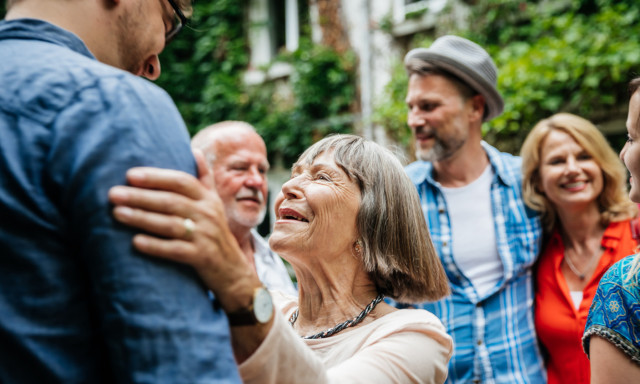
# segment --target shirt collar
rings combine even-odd
[[[24,18],[23,19],[7,20],[0,21],[0,40],[7,39],[21,39],[38,40],[67,47],[72,50],[91,59],[96,59],[79,37],[70,32],[43,20]]]
[[[610,223],[604,232],[601,244],[603,248],[613,250],[617,248],[626,231],[629,230],[630,222],[627,220],[623,221]]]
[[[268,244],[262,236],[261,237],[255,228],[251,230],[251,234],[253,239],[254,251],[254,259],[256,262],[259,257],[261,261],[265,261],[269,262],[273,261],[273,256]]]
[[[628,225],[630,225],[628,220],[617,222],[611,222],[604,231],[603,236],[601,242],[601,246],[606,249],[611,250],[615,250],[623,237]],[[560,232],[558,227],[556,226],[553,231],[549,240],[549,241],[554,243],[556,246],[560,245],[564,246]]]
[[[514,173],[508,171],[508,168],[502,156],[503,154],[495,148],[490,145],[483,140],[481,144],[487,155],[494,172],[502,183],[508,186],[516,185],[520,182]],[[425,181],[433,185],[437,183],[433,178],[433,166],[431,162],[422,161],[423,166],[412,170],[415,172],[412,178],[419,184]]]

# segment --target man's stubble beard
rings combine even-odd
[[[465,141],[453,139],[449,140],[448,145],[444,146],[444,141],[437,137],[434,137],[434,145],[429,149],[422,149],[418,146],[415,153],[417,158],[423,161],[432,162],[436,162],[440,161],[445,160],[451,157],[464,145]]]
[[[254,218],[250,218],[245,215],[241,214],[240,210],[236,208],[231,207],[227,207],[226,210],[227,219],[232,222],[239,226],[248,228],[252,228],[262,223],[266,215],[267,208],[265,205],[260,211]]]

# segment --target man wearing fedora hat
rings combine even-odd
[[[415,138],[417,160],[405,169],[418,189],[422,206],[433,240],[450,281],[451,295],[437,302],[418,305],[438,315],[454,339],[455,351],[450,361],[448,382],[517,383],[545,383],[546,379],[543,363],[537,343],[532,309],[533,291],[531,268],[538,253],[541,229],[537,215],[526,207],[521,198],[520,158],[499,151],[482,140],[481,124],[502,113],[504,102],[496,87],[497,69],[489,54],[474,42],[455,36],[442,36],[428,48],[414,49],[405,56],[405,64],[409,77],[407,98],[408,123]]]

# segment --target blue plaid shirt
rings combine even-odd
[[[457,266],[452,253],[452,231],[446,203],[438,182],[433,179],[431,163],[418,161],[407,166],[406,171],[418,189],[422,209],[428,224],[434,245],[440,257],[450,282],[452,294],[437,302],[417,305],[439,316],[454,341],[454,353],[449,366],[448,383],[470,382],[495,383],[546,383],[546,375],[535,332],[533,310],[534,293],[531,267],[537,257],[541,235],[541,226],[538,216],[526,207],[521,196],[521,159],[499,151],[486,143],[482,143],[494,171],[491,189],[497,247],[504,269],[503,276],[490,291],[480,297],[470,281]]]

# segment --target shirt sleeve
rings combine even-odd
[[[344,361],[329,368],[325,367],[321,357],[305,344],[301,338],[295,333],[282,315],[278,313],[267,337],[255,353],[238,368],[245,383],[298,383],[302,382],[311,384],[342,383],[443,383],[447,376],[447,367],[452,348],[452,342],[441,326],[420,322],[396,328],[396,332],[385,332],[384,336],[364,345],[353,355],[344,357]],[[336,344],[333,348],[340,349],[340,345]]]
[[[226,318],[221,311],[212,309],[205,290],[190,267],[137,253],[131,243],[135,231],[116,222],[113,217],[107,194],[112,186],[126,184],[125,173],[130,167],[147,166],[178,169],[194,174],[196,170],[185,126],[173,103],[165,92],[143,80],[127,77],[102,79],[98,85],[81,90],[74,102],[60,114],[55,123],[55,134],[51,141],[45,184],[65,220],[65,239],[73,250],[69,257],[75,259],[85,275],[90,289],[87,295],[100,330],[96,344],[105,346],[107,364],[114,375],[114,382],[196,383],[237,382],[239,378],[231,349]]]
[[[583,338],[583,346],[585,353],[589,355],[590,338],[594,335],[601,337],[612,343],[636,363],[640,364],[640,313],[640,287],[637,280],[627,278],[632,265],[633,256],[624,259],[613,265],[602,278],[590,309]]]

